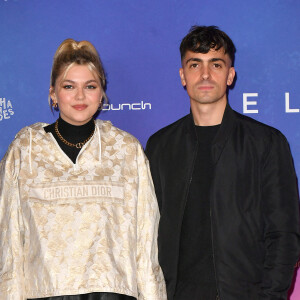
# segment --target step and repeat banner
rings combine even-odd
[[[235,65],[237,76],[235,87],[229,92],[229,102],[235,110],[277,128],[284,133],[290,144],[298,177],[300,176],[300,77],[299,73],[300,59],[300,2],[296,0],[254,0],[250,1],[230,0],[224,1],[216,0],[61,0],[0,0],[0,128],[1,132],[0,159],[2,158],[15,135],[22,127],[39,121],[53,123],[58,117],[57,113],[52,114],[48,105],[48,94],[52,61],[56,49],[64,39],[89,40],[95,45],[102,59],[108,78],[107,92],[109,103],[98,117],[107,120],[111,120],[113,124],[135,135],[144,146],[149,136],[162,127],[189,113],[189,99],[180,82],[178,71],[180,67],[179,47],[181,40],[187,33],[192,25],[217,25],[231,37],[237,48]],[[297,279],[296,275],[298,266],[295,265],[295,278],[290,294],[290,300],[300,300],[300,271]]]

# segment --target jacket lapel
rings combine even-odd
[[[227,105],[224,112],[224,113],[220,129],[219,129],[212,146],[212,153],[214,164],[218,164],[217,163],[221,155],[229,137],[231,134],[235,125],[235,116],[234,112],[229,105],[228,103]]]

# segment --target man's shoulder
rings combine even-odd
[[[164,149],[168,145],[172,145],[174,140],[175,140],[185,132],[188,125],[191,121],[192,116],[189,114],[168,125],[162,128],[149,137],[145,150],[145,152],[148,157],[148,158],[155,153],[159,154],[160,153],[160,149]]]
[[[165,139],[170,137],[175,134],[177,135],[179,130],[182,129],[184,129],[186,126],[190,121],[191,116],[192,115],[188,114],[174,122],[162,128],[150,136],[148,143],[152,141],[154,141],[165,140]]]
[[[257,139],[262,138],[271,138],[269,139],[276,138],[280,138],[286,139],[284,135],[282,134],[280,130],[276,129],[276,128],[264,123],[250,117],[242,114],[235,111],[233,111],[236,119],[237,124],[237,128],[242,129],[245,134],[249,134],[255,136]]]

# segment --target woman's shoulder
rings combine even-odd
[[[47,123],[39,122],[36,123],[32,124],[24,127],[18,131],[9,146],[7,152],[16,151],[23,149],[30,145],[31,140],[37,137],[39,135],[41,139],[44,138],[44,134],[46,134],[43,128],[48,125]]]
[[[126,143],[129,143],[140,144],[137,138],[131,134],[115,126],[110,122],[112,121],[96,119],[96,124],[100,130],[101,134],[101,135],[122,141]]]
[[[16,134],[15,139],[20,138],[20,137],[26,135],[31,133],[29,132],[44,132],[44,127],[50,124],[42,122],[38,122],[27,126],[26,126],[19,130],[20,131]]]

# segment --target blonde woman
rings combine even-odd
[[[67,39],[60,45],[55,54],[52,68],[49,98],[51,107],[59,109],[60,115],[54,124],[37,123],[24,128],[18,133],[1,162],[0,211],[0,300],[46,299],[51,300],[118,300],[141,299],[157,300],[166,299],[165,285],[162,272],[157,259],[157,232],[159,213],[147,160],[139,143],[132,135],[113,126],[109,121],[95,120],[94,116],[105,99],[105,75],[98,53],[92,44],[86,41],[77,42],[72,39]]]

